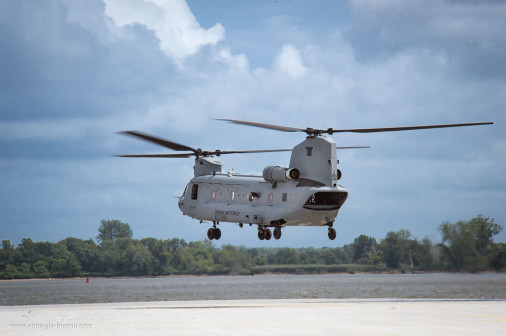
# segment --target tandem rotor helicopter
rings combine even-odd
[[[334,240],[337,234],[333,225],[340,209],[348,198],[348,190],[337,182],[341,177],[341,172],[338,168],[337,149],[369,148],[367,146],[337,147],[335,142],[326,135],[345,132],[364,133],[402,131],[484,125],[491,125],[493,122],[379,128],[351,129],[332,129],[296,128],[263,123],[226,119],[220,120],[242,125],[257,127],[286,132],[306,132],[306,139],[291,149],[277,149],[234,151],[205,151],[136,131],[125,131],[121,133],[145,140],[182,153],[164,154],[115,155],[121,157],[154,158],[180,158],[195,157],[194,176],[188,183],[183,194],[179,197],[178,205],[183,214],[203,222],[212,222],[212,227],[207,230],[207,238],[219,240],[222,232],[217,226],[222,222],[238,223],[241,228],[244,224],[257,225],[259,240],[281,239],[282,228],[286,226],[328,226],[328,239]],[[262,175],[245,175],[222,171],[222,162],[218,157],[225,154],[275,152],[292,151],[289,167],[265,166]]]

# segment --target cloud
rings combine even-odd
[[[449,72],[453,75],[484,78],[506,78],[506,69],[501,65],[506,57],[506,36],[502,33],[506,28],[504,17],[506,10],[506,3],[498,1],[410,1],[406,2],[391,0],[386,1],[364,0],[350,1],[353,21],[346,31],[346,36],[353,46],[360,61],[377,61],[406,52],[436,59],[441,70]]]
[[[179,63],[187,57],[196,54],[203,47],[207,45],[215,46],[220,41],[224,39],[225,33],[225,29],[220,24],[216,24],[212,27],[206,30],[201,27],[192,13],[184,0],[171,0],[167,1],[157,0],[105,0],[106,6],[105,10],[106,14],[112,18],[118,27],[137,24],[143,25],[154,32],[160,41],[160,48],[170,57]]]
[[[297,78],[303,75],[307,70],[303,64],[300,52],[292,45],[287,44],[283,46],[281,51],[278,55],[276,61],[276,65],[278,69],[284,72],[293,78]]]

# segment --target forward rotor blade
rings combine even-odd
[[[437,125],[415,126],[400,127],[378,128],[352,129],[342,129],[340,130],[332,129],[332,133],[352,132],[357,133],[364,133],[387,132],[396,131],[417,130],[426,129],[445,128],[456,127],[471,126],[486,125],[490,125],[494,122],[484,122],[482,123],[472,123],[450,124]]]
[[[182,153],[180,154],[150,154],[130,155],[115,155],[113,156],[120,157],[124,157],[143,158],[186,158],[191,156],[195,156],[195,154],[193,153]]]
[[[305,129],[289,127],[264,123],[254,122],[245,121],[229,119],[216,119],[218,120],[231,122],[232,123],[244,125],[256,127],[269,129],[287,132],[294,132],[305,131]]]
[[[124,131],[118,133],[124,134],[143,139],[150,142],[155,143],[164,147],[179,151],[183,151],[188,150],[193,152],[195,153],[199,152],[197,150],[191,147],[173,142],[168,140],[146,134],[136,131]]]

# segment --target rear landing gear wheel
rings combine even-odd
[[[274,229],[273,234],[274,238],[277,240],[279,240],[281,238],[282,232],[281,233],[281,228],[282,227],[278,226]]]
[[[260,240],[264,240],[265,238],[265,233],[263,229],[259,229],[258,232],[258,237]]]
[[[337,233],[335,229],[333,228],[329,228],[328,232],[328,236],[330,240],[334,240],[337,236]]]
[[[265,240],[270,240],[272,236],[271,230],[267,228],[265,229],[264,230],[264,236]]]

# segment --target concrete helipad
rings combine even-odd
[[[506,335],[506,301],[448,300],[352,300],[317,299],[313,300],[253,300],[112,303],[61,305],[11,306],[0,306],[0,335],[39,335],[43,334],[60,335],[161,335],[375,335]]]

